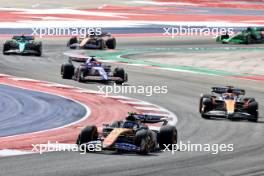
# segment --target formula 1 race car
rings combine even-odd
[[[76,143],[78,146],[85,145],[89,145],[89,147],[100,144],[102,150],[110,150],[127,151],[136,152],[139,154],[147,154],[156,150],[163,149],[170,144],[172,145],[177,144],[177,131],[175,126],[168,125],[167,117],[163,116],[151,115],[140,114],[135,113],[131,113],[122,121],[116,121],[110,124],[105,124],[100,134],[96,126],[88,126],[83,129],[80,133],[77,139]],[[162,123],[161,129],[151,129],[145,124],[152,124],[154,123]]]
[[[248,27],[247,29],[240,32],[232,36],[231,36],[228,34],[222,35],[217,37],[216,41],[225,44],[231,43],[244,44],[253,44],[264,43],[264,28],[254,28]]]
[[[100,62],[99,62],[95,56],[88,56],[90,57],[79,58],[73,57],[69,57],[69,63],[63,64],[61,67],[61,75],[63,79],[73,79],[80,82],[91,81],[106,82],[113,81],[117,84],[121,84],[125,82],[127,82],[128,78],[127,73],[125,73],[124,69],[118,67],[114,69],[114,71],[111,70],[111,66],[109,65],[104,65]],[[75,67],[72,62],[74,61],[81,62],[85,62]]]
[[[202,95],[200,99],[200,103],[199,110],[200,113],[203,118],[208,119],[212,117],[221,118],[226,118],[232,120],[246,120],[254,122],[258,122],[258,104],[254,98],[246,97],[240,95],[245,95],[245,90],[232,87],[233,86],[228,86],[226,87],[212,87],[212,93],[214,94],[208,95]],[[214,95],[216,94],[220,95],[218,96]]]
[[[4,44],[3,49],[3,54],[5,55],[12,54],[31,55],[41,56],[42,54],[42,42],[38,41],[35,41],[33,36],[26,36],[22,35],[20,36],[13,36],[11,40],[7,40]]]
[[[101,35],[91,34],[93,35],[88,35],[84,38],[71,37],[69,41],[68,40],[67,46],[71,49],[101,49],[99,50],[106,49],[115,49],[116,47],[116,39],[113,37],[112,37],[110,33],[102,33]]]

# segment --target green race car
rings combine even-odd
[[[42,54],[42,42],[38,41],[35,40],[33,36],[26,36],[22,35],[20,36],[13,36],[11,40],[7,40],[4,44],[3,49],[3,54],[6,55],[13,54],[30,55],[41,56]]]
[[[231,36],[228,34],[217,36],[217,37],[216,41],[225,44],[231,43],[242,44],[255,44],[264,43],[264,28],[254,27],[255,28],[249,27],[248,28],[232,36]]]

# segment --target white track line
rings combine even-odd
[[[151,103],[139,101],[131,101],[117,100],[120,102],[125,104],[138,105],[153,105]]]
[[[41,83],[40,85],[47,87],[51,87],[64,88],[73,89],[77,87],[72,86],[59,84],[55,83]]]
[[[11,77],[8,75],[4,74],[0,74],[0,77]]]
[[[141,110],[154,111],[161,111],[161,109],[156,107],[144,107],[138,106],[134,106],[134,108]]]
[[[24,81],[33,82],[44,83],[42,84],[46,83],[44,81],[40,81],[32,79],[26,78],[19,78],[15,77],[13,78],[9,78],[16,81]]]
[[[1,150],[0,151],[0,157],[12,156],[23,155],[28,154],[32,154],[33,152],[26,151],[20,150],[5,149]]]
[[[92,90],[81,89],[77,89],[76,92],[89,94],[93,94],[104,95],[105,93]]]
[[[121,99],[128,100],[132,100],[133,98],[128,97],[124,96],[120,96],[108,95],[103,95],[102,97],[116,99]]]

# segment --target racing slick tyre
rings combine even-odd
[[[216,41],[219,42],[223,43],[221,44],[225,44],[227,43],[223,42],[224,39],[228,39],[230,37],[229,34],[224,34],[226,35],[221,35],[217,37]]]
[[[72,78],[74,74],[74,66],[72,64],[68,63],[64,64],[61,66],[61,75],[63,79],[72,79]]]
[[[246,98],[243,98],[243,101],[251,103],[251,102],[255,102],[256,101],[255,98],[248,97],[244,97]]]
[[[72,46],[72,44],[78,43],[78,41],[77,37],[72,37],[72,39],[71,37],[67,43],[67,47],[69,47],[71,49],[76,49],[76,46]]]
[[[165,145],[171,145],[169,146],[170,150],[172,148],[172,144],[177,144],[178,137],[177,130],[175,126],[173,126],[167,125],[169,126],[165,126],[161,127],[159,134],[158,140],[159,144],[159,148],[161,149],[165,149]]]
[[[153,148],[153,140],[151,136],[151,132],[150,134],[149,130],[142,129],[142,130],[137,131],[135,137],[135,145],[139,147],[141,149],[136,153],[140,154],[144,154],[145,155],[149,153]]]
[[[3,53],[4,55],[8,55],[8,53],[6,51],[10,50],[10,42],[5,42],[7,43],[4,43],[3,49]]]
[[[116,39],[115,38],[111,38],[106,41],[106,46],[110,49],[115,49],[116,47]]]
[[[202,95],[200,99],[199,106],[199,111],[201,115],[202,118],[206,119],[210,119],[210,116],[209,116],[205,114],[204,113],[208,111],[210,109],[211,103],[211,97],[213,96],[209,95],[205,95],[207,94],[203,95]],[[203,104],[206,103],[205,107],[204,108],[203,110]]]
[[[84,82],[83,73],[84,75],[84,70],[81,66],[77,68],[74,75],[74,80],[78,81],[79,82]]]
[[[120,128],[120,127],[122,123],[122,121],[115,121],[111,123],[110,126],[110,127],[115,128]]]
[[[122,80],[115,81],[116,84],[121,84],[127,81],[128,79],[127,72],[126,74],[123,68],[121,68],[118,67],[114,69],[113,75],[114,77],[118,77],[122,79]]]
[[[77,139],[76,143],[79,147],[80,146],[83,144],[87,143],[91,141],[94,141],[98,139],[98,131],[96,126],[86,126],[80,133]]]
[[[251,35],[247,35],[245,38],[246,42],[245,40],[245,44],[252,44],[253,43],[253,39],[252,39]]]
[[[106,48],[106,44],[104,40],[102,39],[98,39],[96,42],[96,43],[98,47],[98,49],[102,50]]]
[[[254,102],[249,103],[248,108],[248,113],[252,115],[254,117],[249,119],[247,120],[253,122],[258,122],[258,115],[259,117],[258,110],[258,103],[254,101]]]
[[[36,44],[36,48],[37,54],[35,55],[40,57],[42,54],[42,42],[38,42],[40,43]]]

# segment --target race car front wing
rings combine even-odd
[[[212,110],[214,111],[210,111],[206,113],[203,114],[205,115],[218,118],[236,119],[252,119],[255,117],[250,114],[246,112],[236,112],[228,114],[226,111],[216,111]]]

